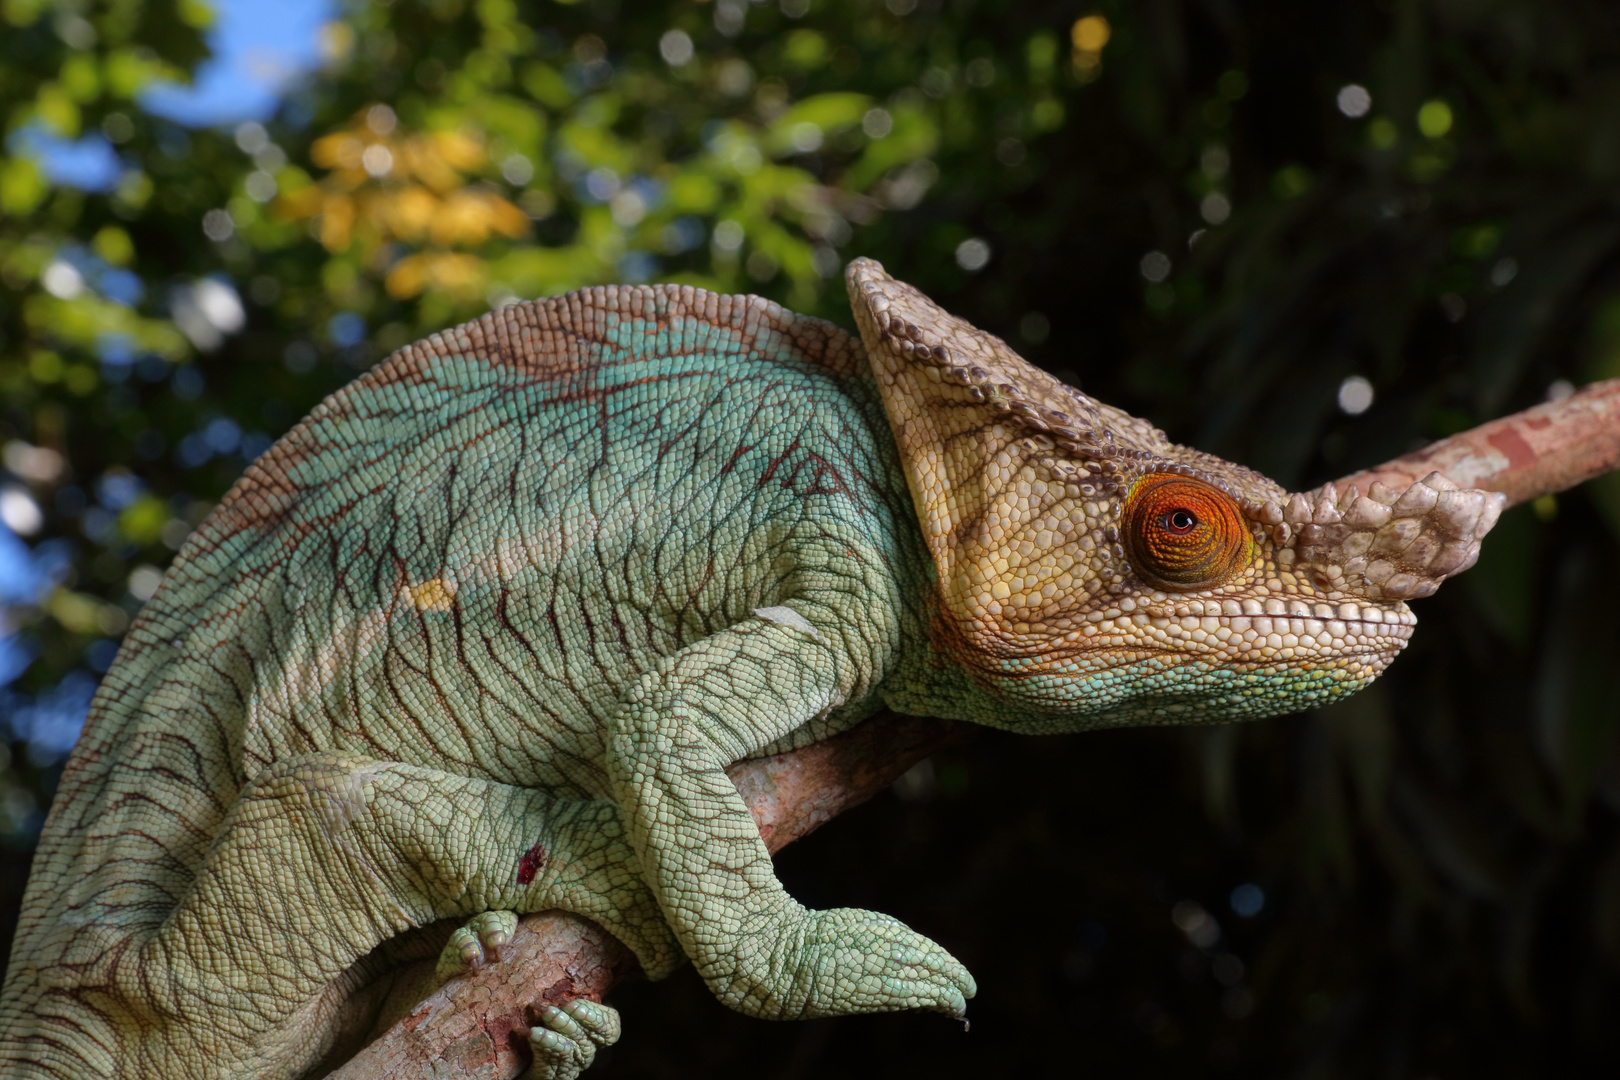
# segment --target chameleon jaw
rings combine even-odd
[[[1113,605],[1081,614],[1055,639],[1050,624],[1007,650],[1007,657],[1040,664],[1039,657],[1066,662],[1085,655],[1114,657],[1134,652],[1237,665],[1255,665],[1377,659],[1379,671],[1409,642],[1417,618],[1403,602],[1364,603],[1344,596],[1307,599],[1297,596],[1215,595],[1204,599],[1155,593],[1140,600],[1126,598]]]

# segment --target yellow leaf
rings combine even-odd
[[[324,247],[333,252],[340,251],[348,247],[356,214],[354,201],[346,196],[330,194],[321,200],[320,221],[320,238]]]
[[[476,297],[482,290],[485,278],[483,261],[463,253],[432,251],[409,256],[397,262],[384,283],[391,296],[403,300],[431,288],[467,297]]]
[[[312,217],[319,212],[325,193],[317,186],[308,186],[289,192],[285,192],[278,197],[272,205],[277,217],[283,220],[298,221]]]
[[[393,192],[384,204],[389,231],[401,239],[417,240],[425,237],[440,205],[440,200],[424,187],[415,184]]]
[[[490,205],[494,229],[511,238],[516,238],[527,232],[530,224],[528,216],[519,208],[505,199],[492,193],[484,193]]]
[[[526,232],[529,222],[527,216],[514,205],[491,192],[477,189],[461,189],[451,194],[444,202],[431,223],[431,235],[434,242],[446,246],[456,244],[475,245],[484,241],[495,231],[514,237]]]
[[[465,181],[452,159],[461,160],[465,149],[453,138],[449,140],[450,154],[445,153],[445,142],[434,136],[415,136],[400,144],[396,150],[396,173],[402,177],[414,177],[437,191],[444,192],[460,187]]]
[[[426,286],[428,279],[428,265],[424,256],[418,254],[405,257],[396,262],[385,279],[385,288],[394,299],[404,300],[419,294]]]
[[[1100,52],[1111,38],[1111,28],[1106,18],[1093,13],[1076,21],[1071,28],[1071,37],[1075,48],[1092,53]]]
[[[462,131],[436,132],[433,137],[434,144],[445,162],[458,169],[469,171],[482,166],[486,160],[485,150],[481,141]]]
[[[352,132],[342,131],[318,138],[311,146],[311,159],[316,164],[329,169],[361,169],[365,143]]]

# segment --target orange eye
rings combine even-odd
[[[1150,584],[1169,591],[1187,591],[1215,586],[1229,579],[1249,561],[1249,535],[1237,507],[1229,497],[1205,483],[1175,475],[1151,474],[1134,484],[1125,504],[1123,539],[1128,558],[1140,577]]]

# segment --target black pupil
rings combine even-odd
[[[1189,511],[1182,508],[1168,512],[1166,519],[1169,530],[1177,535],[1189,533],[1197,524],[1197,518]]]

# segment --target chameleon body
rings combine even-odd
[[[561,907],[596,920],[626,943],[655,979],[687,957],[722,1001],[750,1015],[779,1019],[922,1007],[961,1016],[974,981],[946,951],[889,916],[855,909],[806,910],[785,893],[725,765],[844,731],[882,706],[1041,733],[1123,723],[1216,721],[1284,712],[1351,692],[1382,671],[1411,631],[1405,602],[1471,561],[1501,502],[1433,479],[1407,492],[1292,499],[1258,474],[1168,442],[1152,427],[1063,386],[862,259],[848,273],[861,340],[765,301],[678,287],[603,287],[507,308],[404,349],[325,402],[253,466],[179,554],[100,688],[43,832],[0,1005],[0,1072],[9,1077],[295,1077],[321,1058],[367,954],[403,930],[447,918],[467,920],[445,951],[450,972],[503,941],[515,912]],[[546,1013],[532,1036],[538,1077],[573,1077],[618,1030],[612,1010],[581,1001]]]

